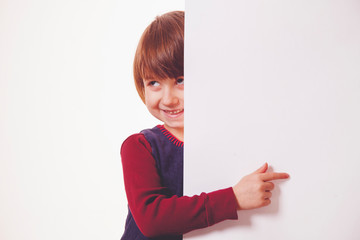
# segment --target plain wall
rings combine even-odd
[[[255,210],[238,211],[239,221],[226,221],[203,230],[198,230],[185,235],[185,239],[245,239],[249,240],[268,239],[286,240],[319,239],[336,240],[340,239],[353,240],[360,239],[359,177],[360,153],[360,2],[353,0],[332,1],[324,0],[298,1],[276,0],[271,1],[259,0],[246,1],[228,0],[200,0],[186,2],[185,95],[185,194],[190,195],[233,186],[244,176],[254,171],[267,161],[271,165],[270,171],[284,171],[290,173],[291,179],[277,182],[270,206]]]
[[[184,10],[184,0],[171,1],[161,0],[154,1],[92,0],[88,1],[76,0],[1,0],[0,6],[0,240],[95,239],[119,239],[123,231],[127,210],[127,202],[123,185],[121,162],[119,152],[122,141],[128,136],[145,128],[152,127],[159,123],[148,112],[138,96],[133,83],[132,72],[132,63],[137,43],[144,29],[157,15],[174,10]]]

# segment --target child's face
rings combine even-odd
[[[155,117],[164,123],[165,128],[169,131],[174,135],[183,134],[184,124],[184,77],[180,77],[176,79],[155,80],[153,79],[148,79],[144,80],[145,94],[145,103],[150,113]]]

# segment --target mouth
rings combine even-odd
[[[180,109],[176,110],[163,110],[166,114],[172,117],[175,117],[181,115],[184,111],[184,109]]]

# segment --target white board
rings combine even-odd
[[[186,79],[185,100],[186,109],[185,124],[185,194],[190,195],[233,186],[245,175],[257,169],[266,161],[271,165],[273,171],[284,171],[290,173],[291,179],[277,183],[272,200],[272,205],[261,209],[238,212],[239,221],[226,221],[203,230],[197,230],[185,235],[185,239],[257,239],[298,240],[309,239],[345,240],[360,239],[360,195],[359,191],[360,147],[360,0],[303,0],[291,1],[283,0],[263,1],[211,0],[186,1],[185,75]]]

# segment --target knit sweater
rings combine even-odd
[[[138,134],[134,134],[125,140],[121,149],[121,156],[123,167],[124,183],[128,201],[129,211],[125,226],[125,231],[121,239],[125,240],[140,239],[154,239],[181,240],[183,234],[192,230],[206,227],[227,219],[237,219],[237,213],[236,209],[237,205],[234,193],[232,187],[212,192],[189,197],[183,195],[183,143],[177,139],[161,125],[145,130]]]

